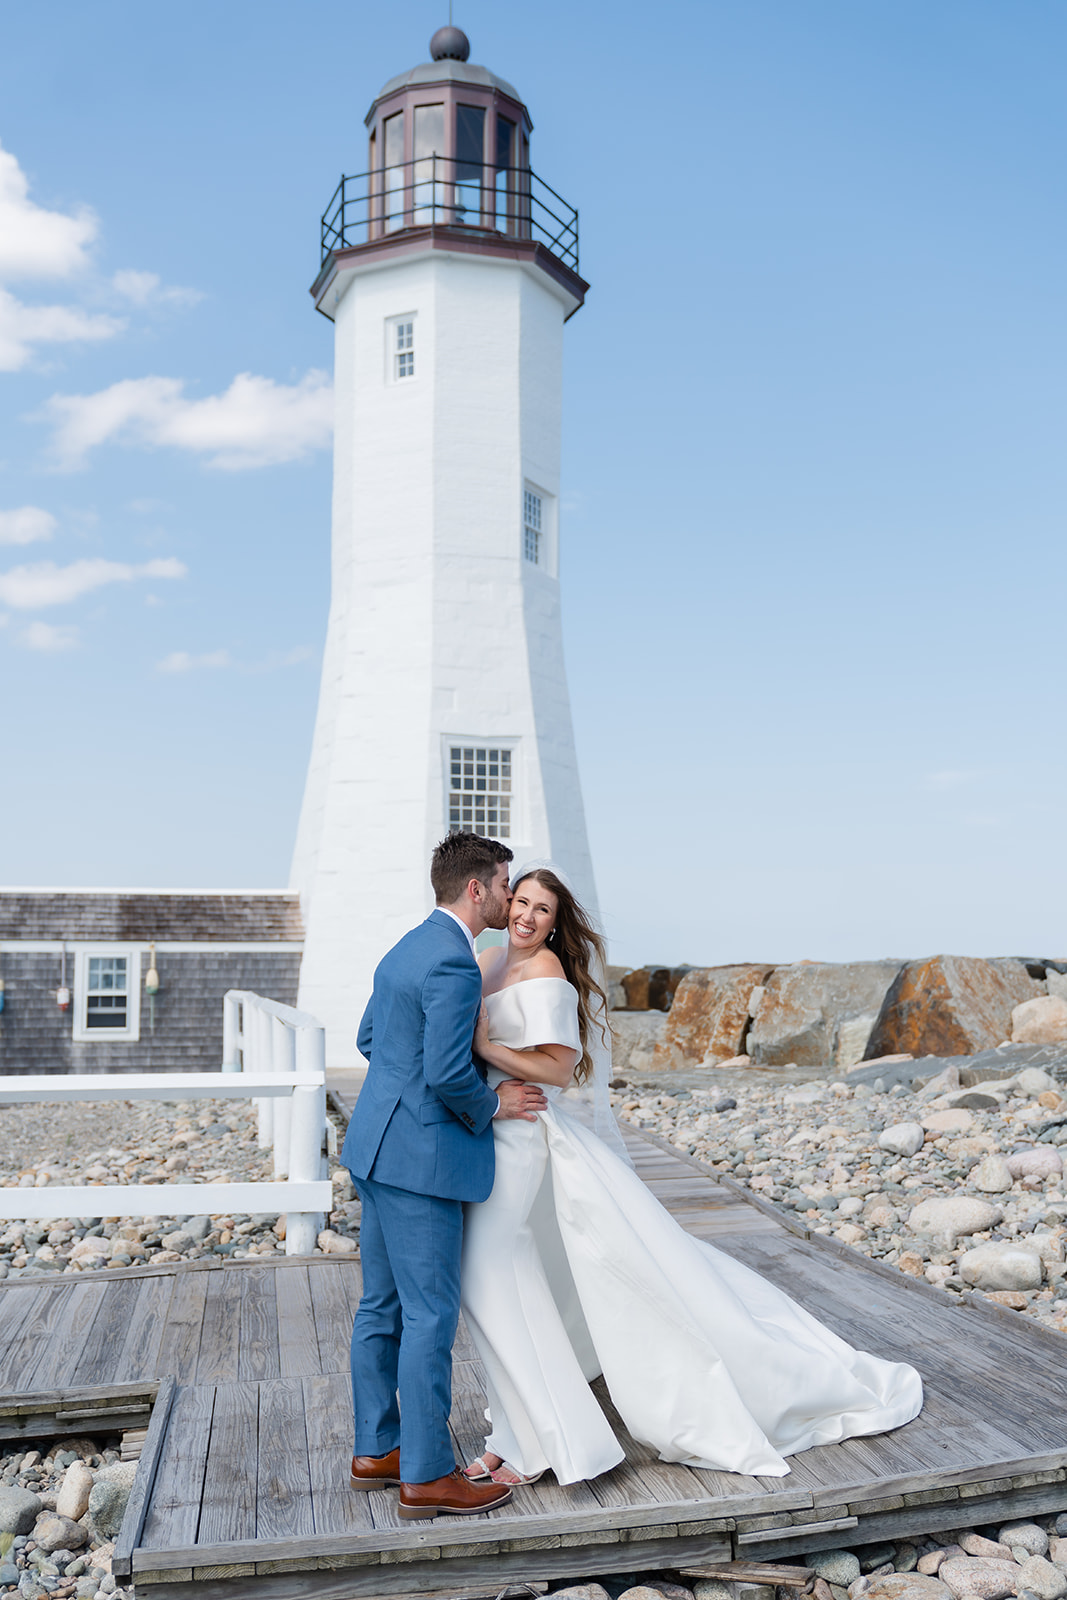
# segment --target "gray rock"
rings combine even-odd
[[[893,1561],[896,1553],[896,1546],[891,1543],[881,1543],[860,1547],[856,1552],[862,1573],[869,1574],[874,1572],[888,1563]]]
[[[132,1485],[136,1463],[122,1463],[99,1471],[90,1495],[88,1511],[93,1529],[101,1537],[108,1540],[116,1538],[119,1532]]]
[[[879,1148],[908,1157],[912,1156],[922,1149],[925,1135],[922,1125],[914,1120],[892,1125],[884,1130],[879,1136],[877,1141]]]
[[[555,1592],[552,1600],[609,1600],[608,1592],[598,1583],[589,1583],[574,1585]]]
[[[84,1515],[88,1508],[90,1495],[94,1480],[93,1472],[84,1462],[75,1458],[67,1467],[56,1500],[56,1510],[60,1515],[68,1517],[76,1521]]]
[[[694,1594],[695,1600],[735,1600],[734,1587],[731,1583],[720,1579],[700,1578],[694,1585]],[[551,1600],[558,1600],[558,1590]]]
[[[1026,1521],[1004,1524],[999,1531],[1000,1543],[1011,1548],[1015,1552],[1021,1551],[1026,1555],[1046,1556],[1049,1549],[1049,1537],[1037,1523]]]
[[[989,1241],[966,1252],[959,1258],[958,1271],[963,1280],[973,1287],[989,1291],[1017,1290],[1022,1291],[1039,1288],[1042,1280],[1042,1265],[1040,1256],[1034,1251],[1016,1243],[1004,1241]]]
[[[951,1591],[936,1577],[910,1571],[906,1573],[896,1573],[873,1577],[867,1581],[869,1585],[866,1600],[952,1600]]]
[[[0,1586],[11,1587],[18,1585],[20,1575],[19,1570],[14,1564],[5,1560],[0,1566]]]
[[[646,1073],[654,1069],[654,1057],[665,1032],[668,1013],[653,1011],[619,1011],[611,1013],[610,1024],[613,1043],[612,1059],[613,1071],[620,1072]]]
[[[1001,1210],[989,1202],[966,1196],[934,1197],[921,1202],[909,1213],[908,1226],[914,1232],[925,1232],[937,1236],[947,1235],[953,1239],[992,1228],[1003,1219]]]
[[[1067,1576],[1062,1569],[1038,1554],[1029,1555],[1022,1563],[1019,1572],[1019,1582],[1030,1590],[1041,1600],[1060,1600],[1067,1592]]]
[[[847,1589],[860,1575],[861,1565],[859,1558],[848,1550],[837,1549],[818,1552],[805,1558],[805,1564],[812,1568],[818,1576],[830,1584],[837,1585]]]
[[[87,1530],[80,1523],[59,1514],[46,1512],[39,1517],[34,1528],[34,1536],[38,1549],[50,1553],[62,1550],[72,1551],[84,1545],[88,1538]]]
[[[0,1533],[27,1534],[31,1531],[38,1516],[43,1508],[41,1499],[30,1491],[17,1486],[0,1487]]]
[[[900,965],[896,961],[848,963],[804,963],[776,968],[765,981],[763,998],[747,1035],[747,1051],[758,1065],[781,1066],[791,1063],[803,1066],[832,1064],[841,1072],[861,1057],[855,1055],[859,1033],[869,1034],[866,1019],[873,1023]]]
[[[999,1155],[991,1154],[986,1156],[971,1170],[970,1181],[981,1193],[1005,1193],[1011,1190],[1014,1181],[1007,1162]]]
[[[161,1243],[165,1249],[181,1254],[193,1248],[196,1242],[194,1238],[182,1228],[162,1236]]]
[[[182,1226],[182,1231],[189,1235],[195,1242],[201,1242],[211,1230],[212,1226],[211,1219],[205,1215],[189,1218]]]
[[[1020,1570],[1014,1563],[974,1558],[965,1555],[948,1559],[939,1568],[938,1579],[948,1586],[954,1596],[977,1596],[981,1600],[1005,1600],[1016,1592]]]

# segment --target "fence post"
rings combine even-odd
[[[325,1175],[322,1149],[326,1115],[325,1082],[318,1088],[295,1088],[291,1101],[289,1160],[289,1181],[316,1181]],[[325,1222],[324,1213],[287,1213],[286,1228],[286,1255],[308,1255],[314,1251],[317,1237]],[[324,1030],[318,1026],[301,1026],[295,1032],[295,1067],[297,1072],[325,1073]]]
[[[235,1072],[241,1070],[240,1051],[240,1028],[239,1023],[240,991],[228,991],[223,998],[223,1027],[222,1072]]]
[[[251,1070],[258,1072],[271,1072],[269,1017],[258,1002],[248,1002],[245,1007],[245,1030],[246,1038],[251,1034],[252,1052]],[[258,1116],[257,1141],[259,1148],[266,1149],[272,1145],[274,1128],[274,1103],[272,1097],[259,1097],[256,1101]],[[246,1050],[246,1061],[249,1054]]]
[[[270,1033],[271,1057],[271,1069],[274,1073],[292,1075],[295,1070],[295,1043],[292,1029],[287,1026],[281,1018],[267,1013],[267,1023]],[[286,1177],[290,1171],[291,1119],[287,1119],[283,1101],[279,1098],[276,1103],[273,1119],[273,1172],[276,1180]]]

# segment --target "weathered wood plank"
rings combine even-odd
[[[132,1279],[117,1283],[102,1282],[101,1302],[98,1311],[77,1355],[71,1381],[86,1387],[114,1380],[123,1369],[118,1365],[123,1345],[142,1287],[137,1281]]]
[[[310,1537],[315,1532],[308,1445],[304,1414],[304,1400],[300,1379],[290,1378],[262,1382],[260,1388],[256,1512],[256,1537],[262,1539]]]
[[[350,1307],[344,1276],[336,1270],[317,1263],[309,1266],[309,1281],[321,1369],[325,1372],[346,1373],[350,1371],[350,1350],[353,1314]]]
[[[40,1313],[26,1324],[13,1375],[16,1387],[24,1390],[31,1387],[61,1385],[71,1381],[83,1343],[103,1302],[105,1286],[102,1282],[88,1281],[50,1290]],[[7,1387],[8,1378],[4,1374],[0,1379],[0,1389]]]
[[[220,1384],[233,1382],[238,1376],[240,1349],[240,1329],[241,1299],[239,1285],[224,1272],[208,1275],[195,1382],[199,1384]]]
[[[158,1384],[150,1422],[142,1445],[134,1480],[112,1556],[112,1572],[119,1577],[128,1577],[132,1571],[132,1551],[140,1542],[151,1493],[157,1473],[176,1388],[173,1378],[167,1377]]]
[[[148,1504],[139,1547],[133,1550],[133,1569],[154,1565],[150,1554],[179,1546],[190,1547],[196,1540],[216,1390],[211,1386],[177,1387],[160,1451],[155,1480]],[[145,1551],[149,1553],[149,1561],[144,1560]]]
[[[260,1380],[280,1377],[279,1338],[276,1298],[276,1276],[265,1264],[242,1276],[240,1287],[240,1326],[237,1376],[241,1379]]]
[[[353,1419],[350,1378],[342,1374],[317,1374],[301,1379],[307,1443],[314,1526],[317,1540],[327,1535],[355,1533],[366,1534],[373,1530],[372,1512],[366,1494],[351,1490],[348,1484],[348,1469],[352,1453]]]
[[[125,1335],[122,1341],[117,1371],[138,1378],[150,1379],[155,1375],[157,1359],[167,1324],[167,1313],[174,1287],[173,1278],[153,1277],[139,1283],[139,1295]]]
[[[306,1263],[297,1270],[288,1273],[282,1278],[277,1278],[275,1287],[278,1328],[280,1374],[284,1377],[304,1377],[321,1372],[320,1359]]]
[[[258,1425],[259,1385],[230,1383],[217,1386],[206,1467],[203,1480],[202,1503],[194,1565],[217,1565],[217,1557],[201,1553],[199,1547],[255,1539],[257,1511],[257,1464],[260,1445]]]
[[[155,1365],[155,1375],[160,1377],[171,1373],[179,1384],[192,1385],[195,1379],[209,1275],[205,1273],[175,1275],[165,1324]]]

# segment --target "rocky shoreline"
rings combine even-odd
[[[271,1151],[257,1147],[255,1107],[230,1100],[10,1105],[0,1109],[0,1187],[41,1187],[50,1184],[85,1185],[85,1212],[79,1216],[0,1223],[0,1278],[170,1264],[209,1257],[241,1259],[284,1252],[285,1222],[276,1212],[193,1217],[166,1213],[147,1218],[91,1215],[93,1188],[100,1184],[268,1181],[273,1175]],[[352,1187],[346,1170],[332,1162],[335,1207],[318,1239],[318,1251],[353,1254],[359,1246]]]
[[[1062,1067],[1015,1066],[1010,1051],[989,1053],[1003,1064],[982,1067],[983,1080],[968,1084],[968,1062],[929,1062],[930,1079],[916,1089],[923,1063],[902,1059],[866,1065],[862,1073],[838,1080],[808,1074],[775,1082],[754,1070],[659,1076],[616,1088],[612,1096],[619,1116],[660,1136],[798,1218],[810,1229],[951,1293],[972,1290],[1055,1329],[1067,1331],[1067,1189],[1059,1140],[1067,1140],[1067,1098]]]

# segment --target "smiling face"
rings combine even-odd
[[[558,909],[558,896],[534,878],[526,878],[516,885],[508,918],[508,931],[513,948],[527,954],[531,954],[544,946],[555,926]]]

